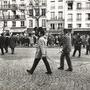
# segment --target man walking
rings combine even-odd
[[[47,38],[45,36],[45,32],[41,27],[38,29],[38,33],[37,34],[39,38],[38,41],[38,45],[37,46],[35,58],[32,68],[29,70],[27,70],[28,73],[33,74],[34,71],[40,60],[41,59],[42,59],[45,65],[47,70],[46,74],[51,74],[52,72],[46,57],[47,53],[46,49],[47,43]]]
[[[62,46],[63,47],[60,59],[60,67],[57,69],[63,70],[64,68],[64,59],[65,57],[68,65],[68,69],[65,71],[72,71],[73,69],[72,68],[72,64],[70,58],[71,44],[71,37],[67,31],[66,30],[65,28],[64,31],[64,36],[62,38],[63,41]]]
[[[4,51],[5,41],[4,33],[1,33],[0,39],[0,43],[1,55],[4,55]]]
[[[79,53],[78,57],[82,56],[81,55],[81,51],[82,39],[81,40],[80,35],[77,35],[77,36],[75,40],[74,47],[73,58],[75,55],[77,50]]]

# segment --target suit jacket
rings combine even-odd
[[[62,44],[63,48],[63,51],[66,52],[70,52],[71,50],[71,45],[72,47],[71,42],[71,37],[67,34],[66,34],[63,39],[63,46]]]
[[[41,55],[46,56],[47,54],[47,49],[46,51],[47,43],[47,38],[44,36],[43,36],[39,38],[38,43],[36,50],[35,58],[41,58],[43,56]]]

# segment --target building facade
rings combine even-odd
[[[23,0],[1,0],[0,3],[0,30],[1,32],[8,31],[16,33],[22,32],[26,30],[26,26],[25,23],[26,25],[25,11],[25,1]]]
[[[65,28],[71,28],[73,32],[88,33],[90,33],[90,0],[65,0],[65,7],[66,5],[65,10]]]
[[[36,0],[36,2],[33,0],[29,1],[31,0],[28,0],[27,5],[26,3],[27,9],[26,19],[27,27],[27,31],[30,32],[36,27],[44,27],[42,28],[46,29],[46,10],[47,0]],[[29,2],[29,3],[28,4],[28,2]]]
[[[59,34],[61,31],[62,33],[62,31],[64,27],[64,0],[47,0],[47,4],[48,2],[47,7],[47,31],[52,34]]]

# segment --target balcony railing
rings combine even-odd
[[[0,5],[0,10],[16,10],[17,9],[17,5],[15,4],[11,4],[13,5]]]
[[[17,20],[25,20],[25,18],[26,20],[25,15],[18,15],[18,19],[16,16],[12,15],[12,16],[7,15],[9,16],[3,16],[5,17],[0,16],[0,20],[2,21],[6,21]]]

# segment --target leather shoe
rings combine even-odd
[[[64,70],[65,69],[61,67],[57,68],[60,70]]]
[[[53,73],[51,72],[44,72],[49,75]]]
[[[30,74],[32,74],[34,73],[29,70],[26,71]]]
[[[68,69],[64,71],[73,71],[73,69],[71,69],[68,68]]]

